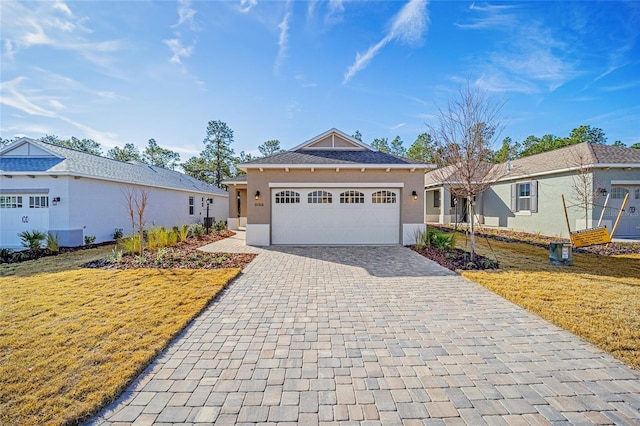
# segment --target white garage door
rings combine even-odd
[[[24,231],[31,231],[38,230],[43,232],[47,232],[49,228],[49,197],[45,194],[4,194],[0,195],[0,247],[5,248],[23,248],[18,234]]]
[[[400,190],[395,188],[278,188],[271,191],[272,213],[272,224],[271,228],[272,244],[398,244],[400,233]]]

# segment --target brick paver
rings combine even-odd
[[[210,251],[260,253],[231,286],[132,384],[122,397],[89,423],[97,425],[128,424],[274,424],[278,423],[327,424],[483,424],[640,424],[640,375],[594,347],[467,280],[402,247],[285,247],[260,249],[244,246],[242,234],[206,247]]]

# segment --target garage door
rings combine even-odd
[[[621,216],[619,224],[614,237],[640,238],[640,185],[631,185],[619,186],[617,185],[612,187],[609,203],[609,207],[607,214],[614,222],[621,207],[625,195],[629,193],[629,197],[627,205]]]
[[[272,244],[324,244],[328,245],[359,244],[398,244],[400,233],[400,193],[398,188],[278,188],[271,191],[272,219],[271,234]]]
[[[6,194],[0,195],[0,247],[5,248],[23,248],[18,234],[24,231],[32,231],[36,230],[47,232],[49,228],[49,197],[45,194]]]

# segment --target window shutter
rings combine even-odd
[[[512,185],[511,183],[511,200],[510,207],[512,212],[516,212],[517,210],[517,184],[513,183]]]
[[[537,212],[538,210],[538,182],[537,180],[533,180],[531,181],[530,200],[530,211],[533,212]]]

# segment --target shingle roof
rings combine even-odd
[[[251,161],[241,166],[262,165],[309,165],[350,164],[401,165],[424,164],[419,161],[377,151],[349,150],[306,150],[302,151],[287,151]]]
[[[613,165],[619,164],[630,165],[637,165],[640,169],[640,149],[634,149],[609,145],[582,143],[514,160],[510,164],[502,163],[495,166],[506,171],[500,174],[501,180],[516,179],[534,175],[575,168],[582,166]],[[425,176],[425,184],[431,185],[440,183],[443,171],[430,171]]]
[[[0,172],[46,172],[52,174],[58,173],[92,177],[105,180],[190,191],[221,195],[228,195],[227,192],[182,173],[158,167],[135,162],[123,162],[56,145],[34,140],[26,139],[28,142],[47,150],[61,158],[41,157],[32,158],[26,157],[0,157]]]

